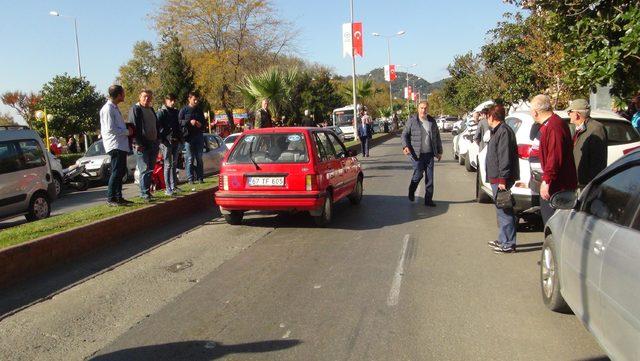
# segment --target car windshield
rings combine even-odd
[[[307,150],[305,136],[301,133],[277,133],[275,134],[250,134],[243,136],[230,155],[229,154],[228,163],[250,163],[254,162],[259,163],[304,163],[308,162],[309,158]]]
[[[338,126],[349,126],[353,124],[353,112],[351,111],[349,112],[344,112],[334,113],[334,117],[335,125]]]
[[[88,149],[85,155],[85,156],[89,157],[94,156],[105,155],[106,153],[102,141],[98,141],[91,144],[91,145]]]

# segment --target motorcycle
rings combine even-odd
[[[85,170],[85,165],[73,165],[68,168],[63,170],[63,184],[66,186],[70,186],[75,189],[79,191],[83,191],[87,190],[90,184],[89,179],[89,174]]]

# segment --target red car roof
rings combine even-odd
[[[278,133],[285,133],[298,132],[310,130],[321,129],[317,127],[274,127],[270,128],[262,128],[247,130],[243,134],[260,134],[265,133],[269,134]]]

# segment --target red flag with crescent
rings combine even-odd
[[[352,43],[353,44],[354,56],[357,55],[363,57],[363,40],[362,23],[360,22],[356,22],[352,23],[352,34],[353,38]]]

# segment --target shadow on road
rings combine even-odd
[[[138,347],[116,351],[88,359],[93,361],[140,360],[175,360],[206,361],[218,359],[227,355],[247,353],[264,353],[288,349],[296,346],[302,343],[302,341],[293,339],[294,340],[274,340],[228,345],[211,341],[190,341]]]
[[[0,289],[0,320],[31,304],[50,297],[69,288],[82,281],[114,268],[120,264],[147,252],[161,245],[170,241],[175,237],[185,232],[205,224],[220,215],[216,207],[211,209],[188,217],[180,218],[180,222],[175,222],[163,225],[151,230],[147,229],[140,230],[139,234],[134,234],[115,245],[102,249],[97,249],[94,253],[86,255],[81,258],[60,266],[34,278],[21,282],[17,285],[6,289]]]

